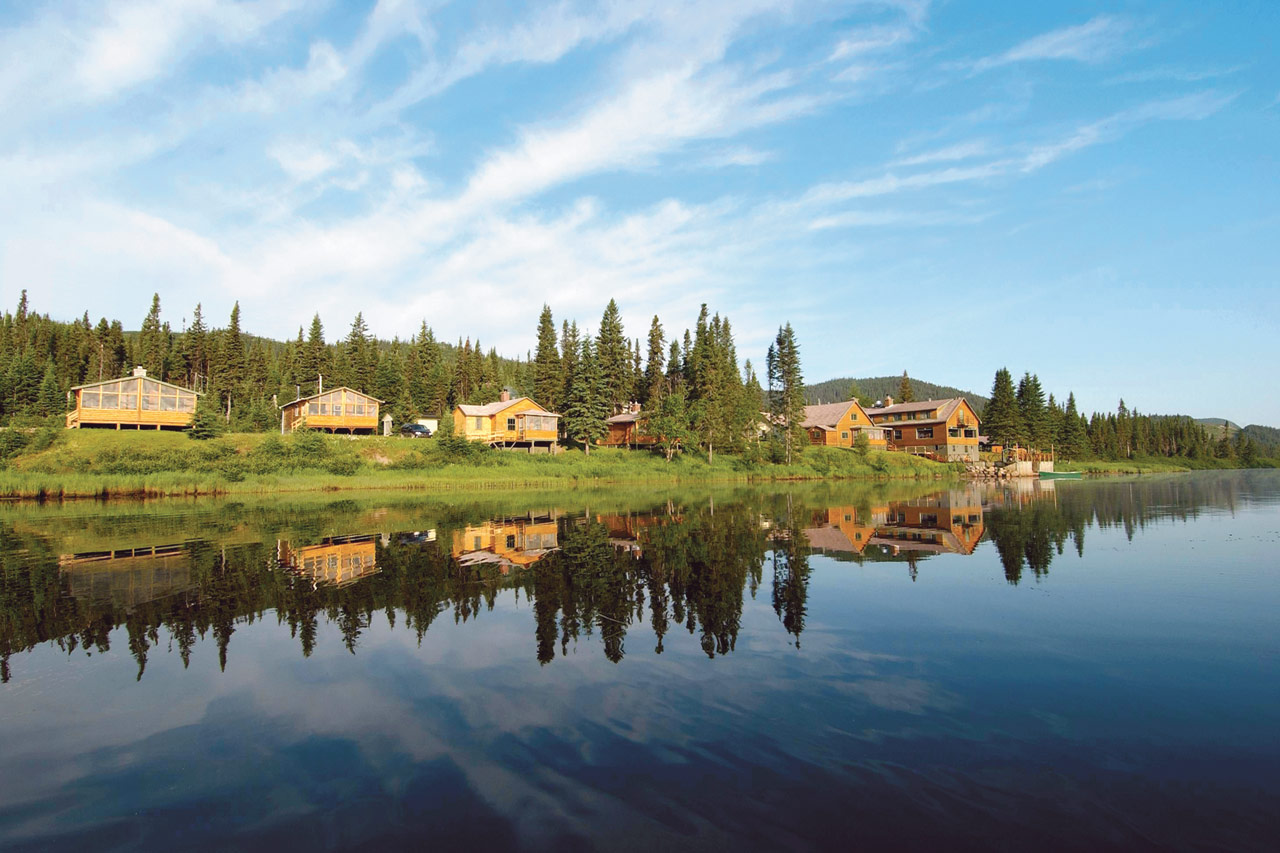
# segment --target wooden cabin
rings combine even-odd
[[[68,393],[75,394],[75,408],[66,415],[66,425],[69,429],[90,427],[124,429],[184,429],[191,425],[197,405],[198,392],[148,377],[145,368],[136,367],[130,377],[102,381],[75,387]]]
[[[279,565],[315,582],[341,586],[352,583],[378,571],[376,559],[377,553],[377,533],[326,538],[318,544],[294,547],[287,541],[278,542],[277,558]]]
[[[379,407],[382,401],[348,387],[343,386],[284,404],[281,408],[281,434],[291,433],[299,429],[317,429],[332,433],[361,434],[376,434],[379,428]]]
[[[130,611],[144,604],[194,590],[197,586],[190,560],[189,541],[132,548],[125,548],[60,555],[58,567],[67,579],[69,592],[76,599],[97,604],[107,604]]]
[[[895,404],[890,397],[884,406],[871,409],[867,412],[875,423],[888,429],[890,449],[926,456],[942,461],[976,462],[979,458],[979,419],[974,409],[964,398],[955,398]]]
[[[548,412],[528,397],[511,398],[507,392],[503,392],[499,401],[483,405],[459,405],[453,413],[455,433],[472,441],[485,442],[491,446],[512,449],[525,449],[531,453],[557,452],[560,414]]]
[[[549,553],[558,549],[558,527],[555,512],[544,515],[531,515],[527,517],[498,519],[466,527],[453,533],[451,554],[461,565],[496,564],[502,574],[508,574],[511,568],[525,568],[537,562]]]
[[[865,433],[873,449],[886,449],[888,443],[886,431],[876,425],[865,409],[854,399],[841,402],[804,407],[804,419],[801,425],[808,435],[811,444],[820,446],[853,447],[859,433]]]
[[[639,427],[643,414],[637,406],[630,411],[615,415],[606,420],[607,432],[597,443],[602,446],[619,447],[652,447],[658,443],[657,437],[642,434]]]

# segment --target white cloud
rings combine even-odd
[[[1108,15],[1099,15],[1084,24],[1058,29],[1027,40],[1001,54],[979,60],[974,66],[974,71],[981,71],[1000,66],[1020,62],[1046,60],[1069,60],[1087,63],[1096,63],[1104,61],[1127,50],[1129,46],[1124,37],[1133,29],[1128,21]]]
[[[990,153],[991,149],[990,143],[986,140],[974,140],[966,142],[959,143],[939,149],[921,153],[898,159],[890,163],[891,166],[910,166],[923,165],[938,162],[957,161],[982,156]]]

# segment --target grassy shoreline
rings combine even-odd
[[[683,455],[669,462],[647,452],[597,448],[588,456],[575,449],[552,457],[475,449],[451,455],[434,442],[386,437],[351,438],[312,434],[283,437],[269,434],[233,434],[209,441],[192,441],[182,434],[102,431],[64,431],[12,454],[0,470],[0,500],[40,500],[173,497],[352,491],[403,491],[450,492],[595,486],[708,484],[837,480],[875,480],[958,479],[957,467],[899,454],[871,451],[865,456],[835,448],[810,448],[790,466],[722,455],[708,463],[703,455]]]

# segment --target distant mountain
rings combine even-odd
[[[1274,427],[1252,424],[1243,428],[1243,433],[1263,449],[1269,455],[1280,450],[1280,430]]]
[[[1197,418],[1196,422],[1210,429],[1211,433],[1216,436],[1220,434],[1225,427],[1228,435],[1232,435],[1241,429],[1239,425],[1227,419],[1219,418]]]
[[[860,378],[843,377],[805,386],[806,404],[839,402],[848,399],[848,392],[852,383],[856,381],[863,393],[874,400],[882,400],[889,396],[896,396],[901,379],[901,375],[895,376]],[[980,413],[989,399],[983,395],[949,386],[935,384],[911,377],[911,383],[914,397],[918,400],[965,397]]]

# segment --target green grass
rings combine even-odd
[[[434,441],[384,437],[351,438],[310,433],[284,437],[272,434],[234,434],[207,441],[192,441],[183,433],[76,430],[44,436],[10,452],[0,469],[0,497],[50,499],[73,497],[143,497],[387,489],[438,491],[617,484],[737,482],[843,479],[939,479],[959,476],[955,467],[902,454],[871,451],[864,457],[850,451],[831,448],[807,448],[792,465],[776,465],[721,453],[709,464],[703,455],[684,454],[669,462],[647,451],[594,449],[589,456],[576,449],[552,456],[465,447],[452,453]]]

